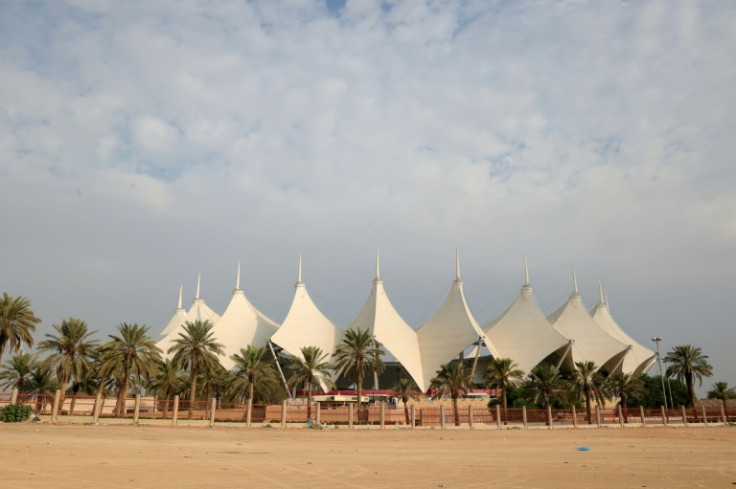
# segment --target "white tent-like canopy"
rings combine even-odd
[[[573,270],[574,290],[567,302],[549,316],[549,320],[552,324],[554,329],[567,338],[573,340],[573,346],[571,352],[572,362],[593,361],[597,367],[612,373],[620,371],[624,357],[629,351],[629,345],[621,342],[602,329],[592,318],[584,306],[578,290],[576,276]]]
[[[470,345],[482,338],[493,356],[499,356],[495,346],[488,340],[471,313],[466,301],[463,290],[463,284],[460,278],[459,259],[456,253],[456,278],[446,299],[438,311],[430,320],[417,330],[422,361],[423,381],[419,386],[422,391],[426,391],[429,387],[431,380],[442,365],[449,362]]]
[[[387,354],[382,360],[387,361],[396,360],[403,366],[419,387],[423,386],[425,382],[417,332],[408,325],[395,309],[386,294],[380,275],[380,265],[378,254],[376,260],[376,275],[369,297],[360,313],[350,326],[351,329],[370,330],[378,342],[380,342]]]
[[[316,346],[329,355],[328,359],[331,359],[338,341],[342,338],[343,331],[325,316],[316,306],[309,295],[306,286],[302,281],[301,264],[301,255],[299,261],[298,277],[295,286],[295,294],[289,311],[281,326],[271,338],[271,342],[278,345],[291,355],[302,358],[301,348],[307,346]]]
[[[183,287],[180,285],[180,289],[177,308],[174,313],[174,314],[162,332],[160,333],[159,338],[163,338],[170,334],[172,331],[185,322],[187,313],[185,309],[182,306],[182,297]]]
[[[220,357],[221,364],[227,369],[231,369],[235,364],[231,357],[242,349],[250,346],[265,347],[270,337],[278,330],[279,325],[263,314],[249,302],[240,286],[240,264],[238,264],[236,283],[231,300],[226,310],[213,329],[213,334],[217,341],[224,346],[223,353]]]
[[[653,363],[655,359],[655,353],[640,344],[623,331],[611,315],[607,299],[604,298],[602,286],[599,282],[600,297],[600,301],[591,312],[592,319],[607,333],[621,342],[631,346],[629,353],[626,356],[622,364],[622,372],[637,376],[646,371]]]
[[[159,340],[156,344],[163,352],[163,358],[170,358],[174,355],[167,354],[169,349],[180,336],[178,335],[184,332],[184,325],[186,322],[203,321],[208,321],[214,325],[221,317],[209,307],[200,296],[201,274],[198,277],[195,297],[189,310],[184,318],[184,320],[175,327],[164,337]]]
[[[525,260],[525,283],[515,301],[498,317],[483,327],[484,332],[489,340],[496,348],[501,356],[509,358],[517,364],[518,368],[528,373],[551,353],[557,351],[563,356],[567,354],[570,341],[554,329],[537,304],[529,280],[528,268]]]

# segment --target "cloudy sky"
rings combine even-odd
[[[614,316],[631,336],[650,347],[652,335],[662,336],[664,349],[688,342],[702,347],[716,369],[715,379],[736,384],[736,328],[731,307],[736,293],[736,177],[732,134],[736,121],[736,3],[725,1],[352,1],[205,1],[3,0],[0,4],[0,197],[3,208],[0,262],[0,290],[28,297],[42,321],[37,338],[69,316],[81,317],[103,337],[122,321],[149,324],[157,335],[175,310],[180,283],[188,305],[201,271],[203,299],[221,314],[229,301],[238,261],[242,262],[242,289],[263,312],[281,322],[290,304],[299,252],[303,253],[305,282],[319,307],[338,324],[348,325],[359,311],[371,287],[376,248],[381,250],[382,276],[394,306],[416,328],[432,316],[454,278],[454,249],[459,248],[467,300],[481,325],[509,306],[523,281],[522,259],[528,258],[535,294],[546,313],[561,305],[572,290],[572,266],[576,268],[583,298],[592,308],[602,279]]]

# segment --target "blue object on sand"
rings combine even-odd
[[[586,452],[592,450],[588,447],[582,446],[578,448],[578,451],[581,451]]]

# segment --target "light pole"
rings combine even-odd
[[[659,344],[663,339],[660,337],[653,337],[652,339],[656,344],[657,357],[658,361],[659,368],[661,380],[663,397],[664,401],[664,406],[666,410],[668,406],[667,403],[667,397],[665,387],[663,371],[662,363],[660,353]]]

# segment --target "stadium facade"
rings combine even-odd
[[[573,291],[568,300],[549,316],[545,316],[535,300],[526,261],[524,265],[525,281],[516,299],[501,315],[482,327],[476,321],[465,299],[457,253],[455,276],[445,301],[431,319],[416,329],[412,328],[395,309],[389,299],[380,276],[380,258],[377,253],[375,276],[367,302],[348,328],[369,330],[384,348],[386,364],[399,366],[412,378],[423,392],[428,391],[432,378],[442,365],[458,358],[473,358],[474,368],[480,357],[509,357],[526,373],[544,361],[551,362],[563,369],[572,370],[576,362],[592,361],[609,374],[621,372],[637,375],[646,371],[654,362],[656,354],[631,338],[614,320],[601,286],[599,303],[590,311],[585,308],[578,290],[576,277],[573,269]],[[334,323],[321,312],[312,300],[302,279],[300,255],[294,296],[286,317],[281,325],[261,313],[246,297],[240,286],[240,265],[237,272],[236,285],[229,304],[221,317],[200,298],[200,280],[198,276],[195,298],[188,312],[182,306],[182,292],[180,287],[178,307],[156,343],[166,354],[188,321],[207,320],[213,324],[213,336],[225,347],[220,361],[226,369],[234,366],[231,356],[249,345],[275,347],[285,354],[299,357],[303,346],[318,346],[326,353],[333,354],[346,329]]]

